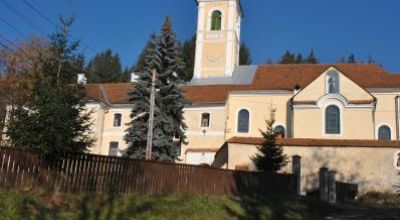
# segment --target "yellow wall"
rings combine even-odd
[[[377,134],[378,128],[382,125],[388,125],[391,129],[391,136],[392,140],[396,140],[397,139],[396,134],[397,125],[396,124],[396,111],[395,113],[396,107],[396,103],[395,99],[397,95],[398,94],[389,94],[391,93],[382,94],[376,93],[378,94],[373,94],[377,99],[377,103],[376,107],[375,118],[376,123],[375,124],[375,131]]]
[[[374,132],[373,109],[349,108],[339,107],[342,108],[341,115],[342,119],[341,130],[341,134],[335,135],[325,134],[325,128],[324,124],[325,116],[325,107],[322,108],[294,109],[293,118],[293,124],[294,122],[293,131],[293,137],[296,138],[338,139],[375,139]],[[336,102],[332,102],[333,105]]]
[[[373,190],[388,190],[392,189],[393,184],[399,183],[398,175],[394,167],[394,155],[398,149],[393,148],[373,147],[323,147],[313,146],[307,147],[292,146],[288,147],[284,147],[284,152],[291,160],[291,156],[298,155],[302,157],[301,176],[302,174],[302,191],[304,192],[315,188],[318,184],[318,172],[320,167],[325,166],[331,170],[337,171],[337,180],[342,181],[359,184],[360,191]],[[248,165],[250,169],[256,170],[250,158],[258,152],[255,145],[237,144],[228,144],[228,150],[221,151],[217,156],[218,167],[231,169],[235,169],[235,166],[239,166]],[[292,172],[291,168],[293,164],[289,163],[281,172]],[[220,166],[225,163],[229,166]]]
[[[220,105],[216,106],[211,106],[193,107],[185,108],[184,111],[185,122],[189,127],[186,132],[188,144],[182,146],[181,158],[184,163],[186,157],[185,153],[188,148],[205,149],[217,149],[222,146],[225,141],[225,132],[226,110],[225,105]],[[201,126],[201,113],[210,113],[210,127],[206,128]],[[203,132],[205,129],[205,133]]]
[[[247,136],[256,137],[261,136],[259,129],[265,130],[266,125],[265,120],[269,118],[271,109],[276,109],[276,113],[275,117],[276,121],[275,124],[283,125],[286,130],[290,129],[289,125],[287,125],[287,106],[288,102],[292,95],[293,94],[245,94],[241,95],[239,94],[235,94],[230,96],[228,100],[227,107],[228,112],[227,131],[226,138],[228,139],[234,136]],[[238,112],[243,108],[249,110],[250,114],[250,126],[249,133],[237,133],[237,124]]]

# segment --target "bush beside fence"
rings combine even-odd
[[[14,188],[23,189],[34,189],[46,191],[77,192],[106,192],[149,195],[168,193],[190,193],[206,195],[269,195],[273,194],[286,195],[296,195],[296,177],[292,174],[277,174],[258,172],[249,172],[226,170],[189,165],[148,161],[143,161],[126,158],[84,154],[65,155],[62,159],[55,162],[47,162],[41,157],[29,151],[9,148],[0,148],[0,187],[8,189]]]

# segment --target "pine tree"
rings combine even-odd
[[[276,110],[272,109],[270,113],[270,118],[266,122],[267,127],[265,131],[260,130],[264,140],[263,144],[257,147],[259,152],[252,158],[253,162],[258,170],[269,172],[277,172],[288,163],[287,157],[284,153],[282,147],[276,145],[276,134],[273,130],[273,125],[275,122],[275,114]]]
[[[75,52],[78,46],[78,42],[74,42],[70,43],[68,36],[70,27],[74,19],[62,20],[63,28],[59,30],[50,36],[50,54],[41,58],[43,63],[40,73],[33,83],[33,88],[28,100],[25,104],[18,106],[13,106],[7,125],[7,134],[13,147],[18,147],[30,149],[51,159],[57,159],[63,154],[68,153],[85,152],[91,145],[93,141],[90,135],[90,113],[86,112],[83,99],[84,95],[84,91],[82,87],[75,84],[69,84],[70,78],[76,75],[72,67],[76,56]]]
[[[250,50],[246,45],[245,43],[241,43],[240,47],[239,58],[239,65],[249,65],[253,63],[251,55]]]
[[[311,50],[309,54],[305,60],[304,62],[306,63],[313,64],[318,64],[319,62],[315,55],[315,54],[314,50]]]
[[[184,77],[182,79],[186,81],[190,81],[193,77],[194,69],[195,56],[196,44],[196,35],[195,35],[189,40],[184,42],[182,49],[182,53],[183,59],[185,63]]]
[[[280,64],[291,64],[296,63],[296,56],[293,52],[293,55],[288,49],[278,62]]]
[[[356,59],[354,54],[351,54],[348,58],[347,63],[357,63]]]
[[[296,63],[300,64],[304,62],[303,57],[301,53],[299,53],[296,58]]]
[[[112,52],[110,48],[105,51],[97,54],[88,64],[86,70],[88,74],[88,81],[91,83],[105,83],[118,82],[122,81],[123,76],[122,71],[119,55]]]
[[[154,68],[157,72],[156,85],[157,92],[155,99],[154,124],[154,131],[152,151],[152,160],[173,161],[177,159],[178,153],[178,149],[177,144],[186,143],[186,137],[184,132],[187,127],[183,120],[183,106],[189,102],[184,98],[183,93],[179,85],[182,81],[177,77],[184,71],[184,64],[182,61],[179,44],[173,31],[171,20],[167,16],[161,31],[161,36],[157,37],[153,36],[147,49],[145,62],[144,71],[140,73],[138,82],[134,89],[129,92],[130,99],[134,104],[130,115],[131,121],[129,125],[125,139],[129,146],[126,154],[132,158],[141,159],[145,159],[145,150],[148,126],[149,112],[149,102],[151,82],[151,73]],[[174,142],[174,138],[176,139],[178,143]]]

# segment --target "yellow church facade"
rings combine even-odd
[[[184,109],[185,122],[189,126],[186,132],[188,144],[180,147],[180,162],[194,165],[207,164],[217,168],[230,169],[255,170],[251,158],[257,151],[257,146],[263,142],[259,129],[265,129],[267,120],[272,109],[276,109],[274,129],[280,136],[276,143],[281,145],[288,156],[298,155],[302,157],[302,170],[303,192],[315,187],[319,168],[325,166],[338,172],[339,180],[357,183],[364,189],[391,189],[400,183],[398,172],[397,156],[400,145],[399,139],[400,135],[400,76],[393,74],[374,64],[274,64],[255,66],[238,66],[238,59],[240,44],[240,25],[244,15],[239,0],[197,0],[198,14],[196,52],[194,74],[193,80],[182,87],[187,98],[193,102]],[[124,137],[132,105],[129,101],[127,92],[135,86],[135,82],[114,84],[86,84],[88,102],[87,109],[93,111],[92,116],[93,123],[92,130],[97,141],[91,151],[96,154],[111,155],[120,155],[127,147]],[[290,164],[284,171],[290,172]]]

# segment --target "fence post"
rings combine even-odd
[[[328,199],[329,203],[336,203],[336,172],[334,171],[329,171],[328,174]]]
[[[324,167],[321,167],[319,171],[319,194],[320,200],[324,202],[328,202],[328,168]]]
[[[294,155],[292,158],[292,171],[295,176],[296,174],[296,194],[298,197],[301,193],[301,157],[298,155]]]

